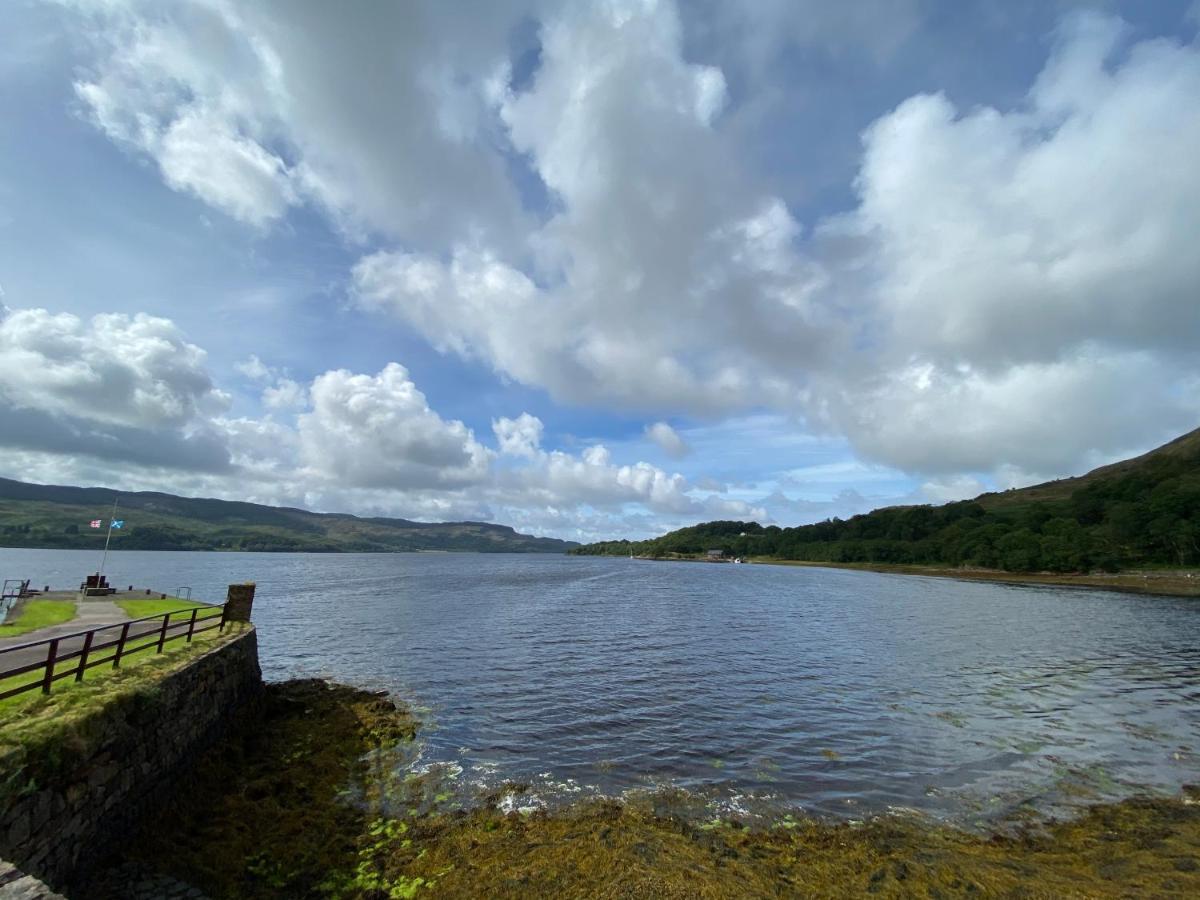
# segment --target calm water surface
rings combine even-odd
[[[440,767],[467,799],[510,779],[533,784],[533,805],[595,792],[610,795],[669,785],[687,788],[714,812],[750,814],[796,805],[813,814],[856,817],[896,808],[913,808],[970,824],[1028,809],[1044,813],[1145,789],[1172,791],[1200,774],[1200,602],[1103,592],[989,584],[835,570],[673,563],[540,555],[340,555],[123,552],[109,555],[114,584],[190,585],[199,599],[221,600],[230,581],[256,580],[256,611],[264,675],[272,679],[317,675],[388,690],[418,707],[426,726],[415,768]],[[97,564],[96,553],[0,550],[0,572],[55,585],[76,583]]]

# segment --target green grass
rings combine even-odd
[[[106,665],[88,669],[81,683],[69,677],[55,682],[51,694],[45,696],[37,689],[0,700],[0,744],[4,744],[14,723],[34,717],[53,718],[66,710],[104,701],[127,688],[143,686],[163,671],[172,670],[197,654],[212,648],[217,642],[242,631],[246,627],[238,622],[220,632],[214,629],[195,636],[190,644],[182,637],[167,642],[161,655],[151,649],[123,656],[119,670]],[[41,682],[42,672],[36,671],[0,680],[0,692],[26,684]],[[129,654],[141,648],[156,644],[159,636],[152,634],[128,641],[124,654]],[[78,658],[62,662],[55,672],[74,671]],[[113,648],[99,652],[105,656],[112,656]],[[19,708],[19,717],[14,711]]]
[[[201,602],[174,598],[166,599],[152,599],[118,600],[117,603],[131,618],[135,619],[187,610],[200,606],[210,606]],[[202,609],[197,618],[204,618],[206,614]]]
[[[16,617],[0,626],[0,637],[10,637],[24,634],[34,630],[64,623],[74,618],[77,613],[76,603],[70,601],[50,600],[26,600]]]
[[[64,678],[55,683],[50,698],[61,696],[66,691],[72,691],[142,665],[152,660],[162,660],[189,646],[186,637],[178,637],[180,630],[172,629],[160,655],[152,650],[136,650],[158,643],[158,635],[154,634],[133,638],[126,643],[119,670],[106,666],[97,666],[85,672],[83,683],[78,683],[72,678]],[[119,602],[132,619],[181,610],[188,610],[201,604],[179,600],[123,600]],[[0,723],[14,707],[27,707],[30,702],[46,696],[36,689],[0,701]],[[0,679],[0,692],[26,685],[41,683],[43,671],[34,671]],[[196,614],[197,628],[221,617],[221,608],[213,606]],[[192,647],[203,646],[218,634],[215,630],[192,638]],[[80,660],[70,659],[61,662],[55,669],[56,673],[74,671]],[[118,633],[114,630],[101,632],[96,638],[96,643],[112,641]],[[101,656],[113,656],[113,647],[98,651]],[[178,622],[185,623],[187,618],[181,616]]]
[[[123,659],[121,670],[114,670],[107,666],[98,666],[85,672],[85,684],[110,677],[115,672],[139,666],[153,659],[160,659],[187,645],[183,638],[174,638],[179,632],[173,629],[162,656],[148,650],[136,654],[137,650],[157,643],[158,635],[152,634],[129,640],[123,653],[132,655]],[[134,619],[204,606],[197,615],[197,627],[206,620],[221,616],[220,608],[170,597],[169,599],[128,600],[118,601],[123,610]],[[70,616],[47,622],[41,621],[10,633],[16,634],[68,620],[75,615],[75,604],[63,601],[30,601],[29,605],[60,606],[70,610]],[[45,696],[39,691],[29,691],[0,701],[0,717],[13,708],[26,706],[30,701]],[[0,680],[0,692],[41,681],[43,674],[40,670]],[[71,679],[62,679],[54,683],[52,696],[58,696],[65,691],[75,689],[78,685]],[[59,663],[56,672],[71,671],[77,664],[77,658]],[[97,642],[113,640],[118,632],[113,630],[100,633],[96,638]],[[210,638],[212,633],[207,632],[193,640],[199,641]],[[99,652],[105,657],[113,653],[112,647]],[[176,621],[181,623],[187,620],[181,615]],[[24,614],[19,625],[24,625]]]
[[[76,685],[70,678],[58,683],[53,694],[43,695],[36,690],[0,703],[0,808],[4,808],[22,796],[83,765],[111,736],[111,721],[123,719],[132,724],[146,721],[147,711],[157,703],[162,679],[194,662],[198,657],[236,639],[250,626],[238,623],[219,634],[214,630],[196,638],[190,645],[178,640],[160,656],[149,650],[123,663],[119,670],[103,667],[90,671],[88,680]],[[14,699],[20,708],[11,709]]]

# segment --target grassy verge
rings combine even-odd
[[[112,714],[136,716],[148,704],[155,704],[161,677],[190,663],[199,655],[235,638],[241,631],[241,627],[227,630],[223,635],[201,639],[172,653],[159,656],[152,654],[142,662],[112,673],[107,677],[73,686],[69,689],[46,696],[35,694],[33,700],[23,705],[17,714],[0,718],[0,806],[7,805],[31,790],[92,758],[104,741],[112,739],[108,729]]]
[[[787,816],[770,829],[749,830],[736,820],[701,822],[668,815],[653,795],[638,803],[589,802],[556,813],[506,814],[499,809],[500,794],[471,811],[458,810],[428,777],[407,776],[387,748],[412,736],[413,722],[405,712],[369,693],[309,681],[270,686],[266,715],[203,756],[187,786],[143,822],[117,863],[133,863],[189,881],[214,898],[617,897],[941,896],[1042,896],[1065,897],[1200,896],[1200,806],[1188,799],[1139,799],[1093,808],[1076,820],[988,838],[905,818],[886,818],[860,825],[819,823]]]
[[[117,605],[134,619],[175,612],[196,607],[210,605],[199,602],[174,598],[166,599],[136,599],[118,600]],[[205,615],[202,609],[200,616]]]
[[[1172,596],[1200,597],[1200,573],[1178,570],[1126,571],[1112,574],[1102,573],[1077,574],[1055,573],[1019,573],[1000,570],[887,564],[815,562],[755,557],[753,563],[820,568],[832,568],[1006,583],[1075,587]]]
[[[54,682],[52,693],[46,696],[37,689],[0,700],[0,746],[4,743],[9,720],[19,715],[22,719],[41,715],[47,711],[52,716],[65,707],[103,702],[113,694],[138,685],[143,675],[152,679],[165,668],[181,665],[197,653],[210,648],[225,637],[214,629],[195,636],[190,645],[183,637],[167,642],[161,655],[149,647],[158,643],[157,633],[128,640],[119,670],[106,665],[88,669],[82,682],[75,682],[73,678],[65,678]],[[0,680],[0,692],[42,680],[43,673],[36,671]],[[73,659],[62,663],[56,672],[73,671],[79,660]],[[100,651],[105,657],[113,654],[113,648]],[[104,641],[113,638],[107,632],[101,634]]]
[[[0,638],[18,636],[37,629],[60,624],[72,620],[77,614],[76,604],[72,601],[27,599],[19,604],[15,617],[10,616],[0,628]]]

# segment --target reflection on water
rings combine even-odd
[[[273,680],[312,674],[388,689],[422,709],[427,723],[415,770],[445,772],[465,798],[511,780],[534,786],[519,802],[533,805],[581,795],[682,786],[720,810],[751,814],[761,806],[798,805],[811,813],[856,817],[891,808],[912,808],[970,823],[1025,809],[1043,812],[1146,788],[1172,791],[1200,775],[1200,603],[1190,600],[802,568],[707,565],[550,556],[119,553],[108,564],[117,582],[192,586],[197,597],[219,599],[229,581],[256,580],[263,672]],[[71,584],[95,564],[87,553],[0,550],[5,574]]]

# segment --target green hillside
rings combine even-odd
[[[938,506],[889,507],[845,520],[836,519],[794,528],[764,527],[754,522],[711,522],[675,531],[651,540],[602,542],[575,548],[572,553],[589,555],[694,556],[716,548],[734,555],[816,562],[971,566],[1021,572],[1047,571],[1058,572],[1118,571],[1125,568],[1192,566],[1200,564],[1200,428],[1138,458],[1109,465],[1082,476]]]
[[[364,518],[343,514],[318,514],[299,509],[212,499],[187,498],[156,492],[115,492],[110,489],[39,485],[0,479],[0,547],[96,549],[103,544],[104,531],[88,528],[89,521],[100,518],[107,522],[114,496],[120,497],[117,518],[125,520],[123,529],[113,531],[112,549],[346,552],[397,552],[427,550],[487,552],[565,552],[575,543],[521,534],[506,526],[476,522],[424,523],[388,518]]]

